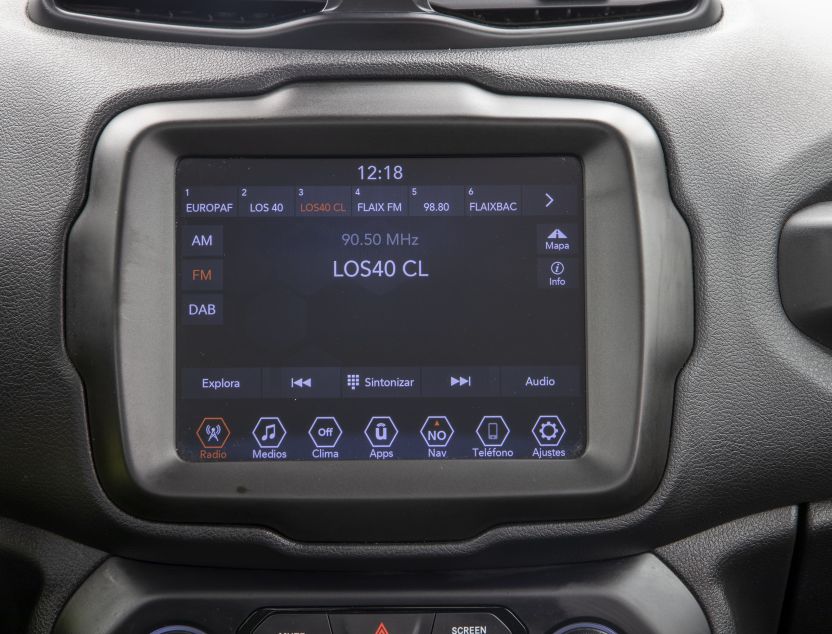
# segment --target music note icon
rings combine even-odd
[[[275,449],[280,447],[286,435],[286,431],[280,419],[276,417],[261,417],[252,431],[252,434],[260,448],[267,449]]]

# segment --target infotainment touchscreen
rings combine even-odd
[[[176,316],[177,450],[186,461],[558,460],[579,457],[586,445],[586,353],[583,186],[582,163],[572,156],[545,157],[182,159],[177,167],[177,312]]]

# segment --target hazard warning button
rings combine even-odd
[[[431,613],[408,614],[404,613],[378,614],[340,614],[334,613],[329,615],[333,634],[431,634],[435,615]]]

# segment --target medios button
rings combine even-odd
[[[489,613],[438,613],[436,617],[433,629],[433,634],[511,634],[510,629],[498,618],[494,615]]]
[[[434,613],[404,614],[393,613],[395,614],[330,614],[330,620],[333,634],[431,634],[431,629],[434,619]]]
[[[255,629],[255,634],[331,634],[328,618],[326,614],[272,614]]]

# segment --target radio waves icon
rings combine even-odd
[[[223,431],[221,426],[219,424],[215,425],[206,425],[205,431],[208,436],[207,442],[211,442],[213,441],[217,442],[221,442],[220,435]]]

